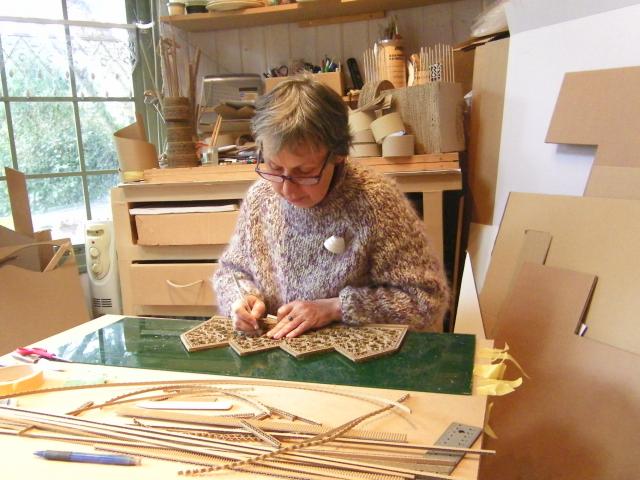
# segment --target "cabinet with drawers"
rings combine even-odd
[[[152,170],[145,182],[119,185],[111,191],[113,215],[124,314],[145,316],[209,316],[216,313],[216,301],[211,282],[211,278],[234,231],[238,210],[225,211],[152,214],[136,213],[140,207],[216,206],[234,204],[239,206],[249,187],[258,177],[249,165]],[[423,205],[421,209],[434,246],[441,256],[443,251],[442,193],[446,190],[461,190],[461,177],[457,153],[434,155],[421,155],[395,161],[374,158],[353,160],[381,173],[393,176],[402,191],[421,193]]]
[[[218,266],[218,260],[229,242],[235,227],[238,211],[189,212],[181,214],[180,209],[194,205],[199,207],[227,205],[239,205],[248,188],[258,177],[249,166],[240,168],[226,167],[201,167],[197,169],[173,169],[176,173],[191,170],[194,175],[191,179],[159,178],[140,183],[122,184],[111,191],[111,196],[124,315],[209,316],[216,313],[216,300],[210,279]],[[178,208],[177,213],[152,214],[136,213],[138,208],[166,207]],[[198,174],[206,170],[211,172],[219,169],[224,173],[199,181]]]

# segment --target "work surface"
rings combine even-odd
[[[246,394],[264,403],[322,423],[325,427],[334,427],[379,408],[380,400],[397,400],[406,392],[387,389],[320,385],[312,383],[276,382],[266,386],[262,380],[167,371],[171,366],[166,363],[153,370],[96,365],[55,363],[51,365],[64,371],[47,371],[45,387],[68,385],[89,381],[127,382],[160,380],[167,383],[177,380],[206,379],[245,385],[248,389]],[[121,467],[46,461],[34,456],[33,451],[47,449],[93,451],[90,445],[73,445],[57,441],[0,435],[0,450],[12,454],[3,456],[3,479],[22,479],[25,475],[67,480],[73,476],[96,479],[131,478],[150,479],[179,478],[177,472],[194,466],[152,459],[143,459],[142,465],[135,467]],[[405,404],[412,413],[404,413],[395,409],[366,421],[357,428],[384,432],[405,433],[410,443],[433,444],[452,422],[478,426],[483,426],[486,401],[486,397],[474,395],[454,395],[418,392],[410,392]],[[130,386],[123,388],[112,387],[88,390],[75,390],[18,398],[20,408],[59,413],[68,412],[88,401],[99,402],[143,387]],[[118,321],[120,317],[109,316],[99,319],[36,344],[51,350],[61,345],[75,344],[97,330]],[[479,458],[468,454],[453,473],[456,478],[477,478]],[[113,408],[83,413],[80,418],[127,423],[131,421],[115,415]],[[263,478],[259,475],[224,471],[212,475],[221,478]],[[323,391],[306,390],[316,387]],[[118,331],[106,329],[114,334]],[[474,447],[479,448],[479,440]]]
[[[280,349],[240,356],[227,346],[195,352],[187,352],[180,340],[180,334],[197,325],[198,321],[126,317],[75,340],[66,342],[52,348],[60,357],[81,363],[237,376],[244,377],[311,382],[444,393],[470,394],[475,342],[475,337],[471,335],[418,333],[408,332],[398,352],[384,357],[357,364],[334,352],[320,353],[297,359]]]

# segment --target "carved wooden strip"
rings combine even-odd
[[[244,429],[250,433],[254,435],[259,439],[268,444],[276,448],[281,448],[282,446],[281,442],[258,427],[246,421],[241,419],[240,422]]]
[[[148,411],[134,407],[119,407],[116,411],[120,416],[147,418],[159,420],[165,420],[190,423],[242,428],[240,421],[234,418],[205,416],[201,415],[179,412]],[[247,420],[252,424],[271,434],[275,432],[291,432],[318,435],[328,432],[330,428],[306,424],[294,424],[267,420],[263,421]],[[407,441],[406,434],[402,433],[361,430],[351,430],[345,437],[375,440],[382,440],[403,443]]]

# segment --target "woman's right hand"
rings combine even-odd
[[[235,330],[250,333],[252,333],[259,330],[258,320],[264,316],[266,311],[266,307],[265,303],[254,295],[248,295],[235,301],[231,307],[233,326]]]

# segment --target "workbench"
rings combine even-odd
[[[116,329],[117,325],[123,326],[128,321],[122,316],[107,315],[34,344],[59,353],[82,352],[83,360],[94,364],[47,362],[47,368],[57,368],[45,372],[45,388],[89,381],[93,383],[106,380],[110,383],[159,380],[166,381],[194,379],[211,379],[253,385],[255,396],[263,402],[334,427],[358,416],[376,410],[376,406],[362,400],[362,396],[396,401],[406,392],[410,396],[403,404],[411,409],[411,414],[388,412],[367,421],[362,427],[371,430],[404,433],[410,443],[433,444],[452,422],[482,427],[484,423],[486,397],[472,394],[449,394],[358,386],[340,386],[312,383],[313,377],[298,381],[278,381],[275,386],[266,386],[264,380],[239,376],[206,375],[184,372],[190,369],[185,363],[162,362],[160,351],[167,347],[161,342],[131,342],[136,334]],[[46,461],[34,456],[33,451],[46,449],[92,451],[91,447],[84,445],[73,446],[58,441],[0,435],[0,448],[11,455],[4,455],[2,479],[22,478],[26,470],[30,476],[45,476],[49,479],[77,476],[95,479],[111,479],[120,474],[130,478],[151,479],[178,478],[179,464],[145,458],[139,467],[123,467]],[[19,408],[42,409],[48,412],[65,413],[88,401],[103,401],[123,392],[120,388],[101,388],[90,390],[73,390],[19,398]],[[456,477],[468,479],[477,478],[479,459],[477,455],[467,455],[452,474]],[[111,411],[87,412],[86,418],[109,420],[116,417]],[[120,353],[120,364],[129,367],[120,367],[98,364],[119,362],[107,344],[125,346]],[[224,471],[214,475],[221,478],[247,478],[247,474]],[[137,332],[153,336],[167,335],[166,331],[154,333],[146,319],[140,319],[146,327],[146,332]],[[242,364],[246,357],[236,357],[237,373],[243,375]],[[407,369],[411,377],[418,375],[419,365]],[[90,350],[106,353],[102,358],[88,354]],[[475,342],[475,347],[490,346],[488,342],[481,340]],[[381,367],[392,361],[392,357],[379,359]],[[150,356],[142,353],[145,348],[158,350]],[[344,394],[360,396],[356,398],[327,392],[326,389]],[[322,363],[324,354],[318,354],[313,361]],[[180,371],[170,371],[173,365],[178,366]],[[317,388],[324,391],[310,391],[305,388]],[[141,387],[129,387],[124,391],[131,391]],[[473,448],[481,447],[479,439]],[[4,356],[0,361],[6,363],[8,357]],[[215,371],[217,367],[213,363],[210,370]],[[102,340],[96,335],[103,331]]]

